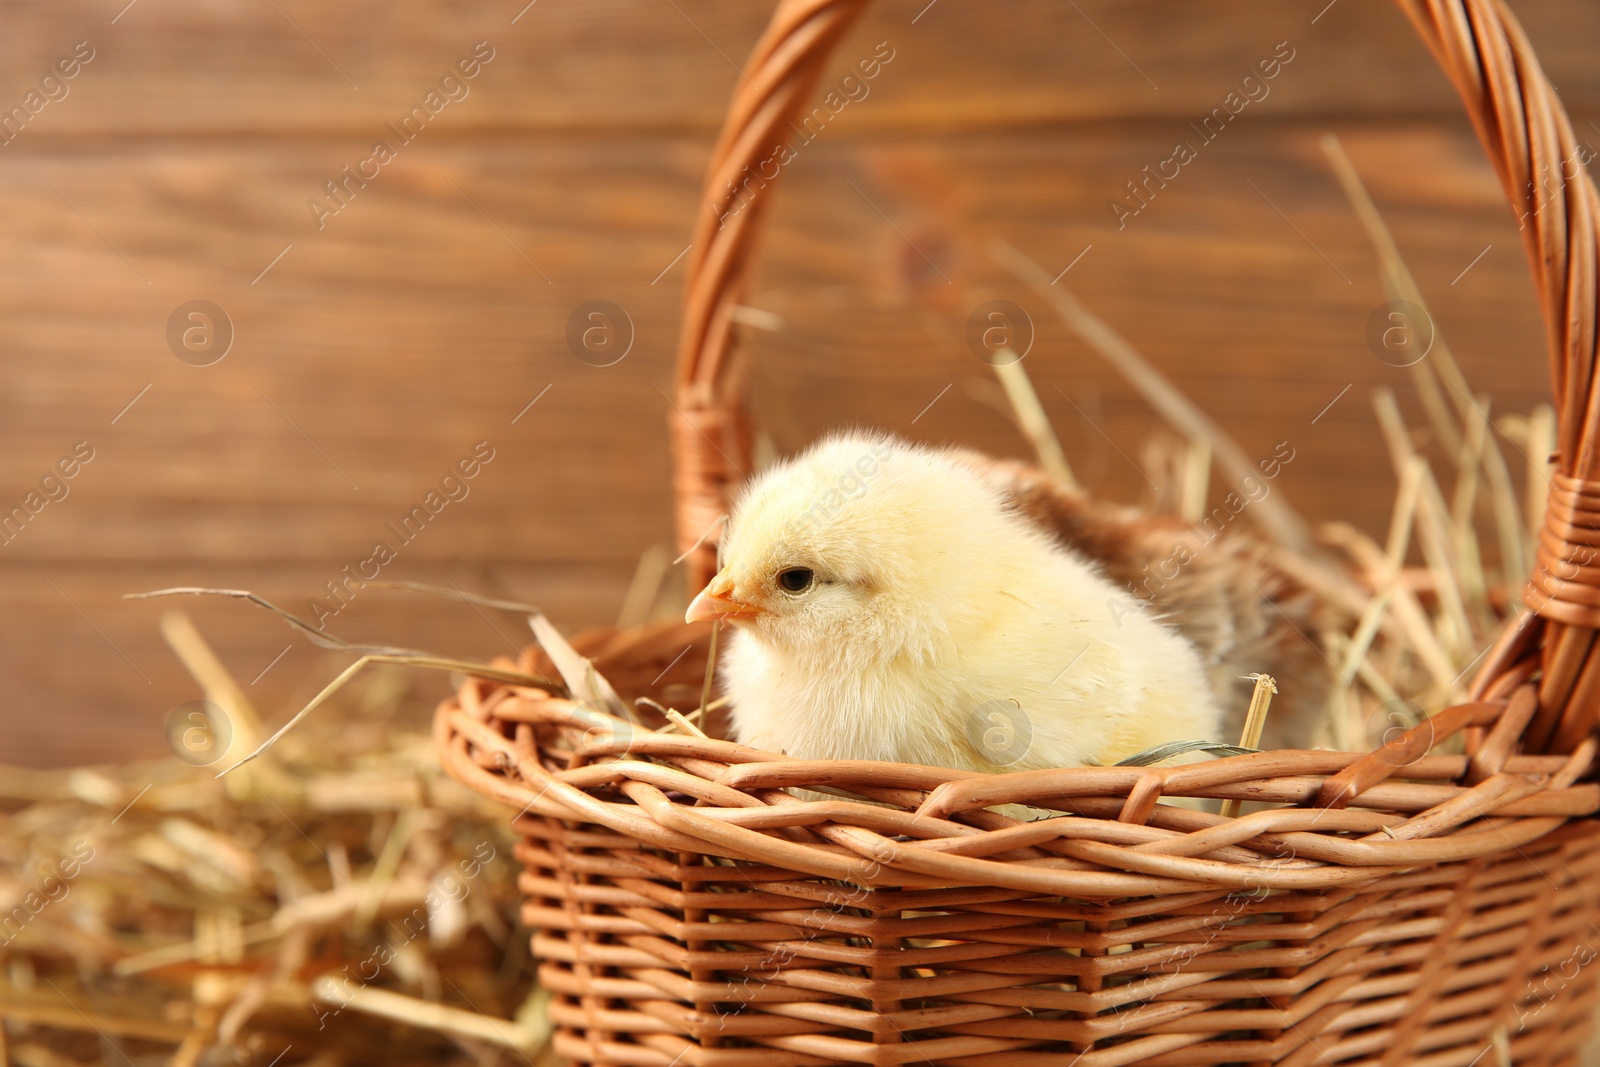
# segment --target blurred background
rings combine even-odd
[[[518,625],[465,606],[369,587],[335,600],[328,590],[389,544],[381,575],[535,602],[565,631],[615,622],[643,554],[672,542],[665,424],[684,270],[709,149],[770,5],[722,0],[511,0],[505,3],[112,0],[0,6],[0,319],[0,510],[0,763],[53,767],[164,754],[171,709],[200,695],[157,631],[164,604],[122,595],[176,584],[250,589],[346,638],[482,659],[527,643]],[[1544,339],[1518,230],[1455,94],[1395,8],[1351,0],[1085,0],[994,5],[883,0],[840,45],[816,95],[837,101],[781,170],[741,328],[755,356],[757,405],[776,451],[792,451],[830,427],[857,423],[1018,456],[1030,454],[964,332],[973,309],[999,297],[1021,305],[1037,331],[1026,364],[1077,475],[1097,494],[1133,502],[1146,493],[1144,448],[1159,418],[989,252],[995,237],[1011,242],[1120,332],[1256,457],[1294,451],[1274,487],[1313,521],[1343,519],[1382,538],[1396,483],[1371,404],[1374,387],[1393,386],[1414,415],[1405,372],[1373,349],[1368,324],[1384,304],[1376,256],[1318,143],[1328,130],[1341,136],[1471,383],[1502,413],[1526,414],[1548,396]],[[236,601],[182,603],[270,725],[283,719],[348,661],[296,640],[279,620]],[[1514,5],[1586,143],[1600,143],[1600,7],[1568,0],[1524,0]],[[591,301],[610,301],[618,360],[596,358],[570,330]],[[406,676],[412,712],[430,708],[449,688],[442,675]],[[1170,181],[1147,182],[1181,141],[1197,148]],[[1227,106],[1227,126],[1199,124]]]

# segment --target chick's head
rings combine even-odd
[[[864,653],[880,656],[927,653],[971,601],[986,532],[982,518],[997,511],[992,491],[943,455],[882,435],[851,433],[829,437],[804,453],[766,471],[748,487],[736,505],[721,545],[720,571],[688,608],[687,619],[721,619],[737,625],[760,642],[791,652],[830,650],[842,657]]]

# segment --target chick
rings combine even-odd
[[[736,741],[810,759],[872,759],[985,771],[1107,764],[1166,741],[1217,738],[1220,716],[1195,647],[1150,613],[1116,610],[1127,594],[1009,505],[1001,492],[955,453],[914,446],[886,435],[855,432],[832,437],[756,478],[741,497],[722,542],[722,569],[688,608],[687,620],[722,619],[734,625],[719,673],[731,703],[731,725]]]

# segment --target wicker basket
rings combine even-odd
[[[826,1063],[1024,1065],[1411,1064],[1576,1063],[1596,1000],[1600,789],[1590,779],[1600,685],[1599,621],[1600,399],[1596,397],[1596,192],[1585,174],[1555,199],[1536,203],[1538,179],[1574,154],[1574,134],[1518,26],[1498,0],[1400,0],[1460,92],[1525,231],[1549,333],[1561,453],[1525,614],[1486,657],[1467,704],[1447,709],[1377,753],[1277,751],[1173,768],[1078,768],[987,776],[880,762],[801,762],[715,740],[635,730],[595,709],[539,690],[471,680],[437,713],[437,742],[452,775],[515,808],[527,922],[563,1056],[579,1062],[657,1067],[783,1067]],[[765,197],[734,216],[708,211],[695,231],[673,427],[679,531],[686,548],[727,508],[733,471],[750,465],[746,378],[730,329]],[[741,79],[705,185],[714,204],[780,135],[865,0],[784,0]],[[593,636],[581,649],[628,695],[696,684],[706,661],[706,630],[662,626]],[[1160,797],[1241,798],[1280,805],[1233,819],[1155,802]],[[1020,824],[988,808],[1023,802],[1076,815]],[[826,785],[871,800],[800,800],[785,787]],[[1466,755],[1428,756],[1431,746],[1459,733]],[[712,551],[703,545],[691,558],[692,580],[709,576]]]

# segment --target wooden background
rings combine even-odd
[[[96,456],[0,555],[0,762],[56,765],[163,753],[168,710],[199,695],[156,631],[164,605],[120,596],[173,583],[249,588],[301,613],[481,440],[496,456],[383,574],[536,600],[566,629],[612,621],[641,551],[671,539],[664,423],[683,267],[705,159],[739,68],[763,25],[766,5],[739,0],[504,0],[479,3],[97,1],[0,7],[0,105],[9,110],[80,40],[96,55],[0,154],[0,353],[0,502],[9,510],[80,439]],[[1154,417],[986,254],[1002,236],[1056,273],[1089,247],[1064,280],[1257,455],[1287,440],[1297,453],[1276,487],[1309,516],[1382,528],[1395,485],[1370,410],[1371,389],[1406,381],[1367,349],[1366,319],[1382,301],[1374,256],[1316,146],[1327,129],[1342,135],[1473,383],[1503,412],[1525,412],[1546,396],[1544,342],[1518,233],[1451,90],[1392,5],[1354,0],[1021,0],[1005,4],[884,0],[840,47],[828,86],[885,41],[896,57],[784,171],[749,304],[781,317],[780,331],[750,330],[767,424],[785,451],[836,425],[855,422],[1022,455],[1016,431],[982,396],[990,372],[962,344],[965,314],[983,299],[1003,295],[1033,312],[1040,336],[1028,364],[1077,470],[1099,493],[1135,500],[1143,483],[1133,464]],[[280,719],[343,662],[295,640],[279,621],[238,603],[183,604],[269,718]],[[482,658],[524,641],[515,619],[367,588],[328,627],[344,637]],[[1600,6],[1560,0],[1515,3],[1584,140],[1600,145]],[[1200,157],[1120,232],[1108,203],[1144,165],[1158,162],[1282,40],[1296,57]],[[495,58],[321,230],[307,205],[482,40]],[[573,308],[595,298],[624,306],[636,333],[627,358],[606,368],[580,362],[564,341]],[[237,334],[225,359],[197,368],[168,350],[167,318],[195,298],[223,307]],[[411,678],[414,705],[432,705],[447,684],[434,675]]]

